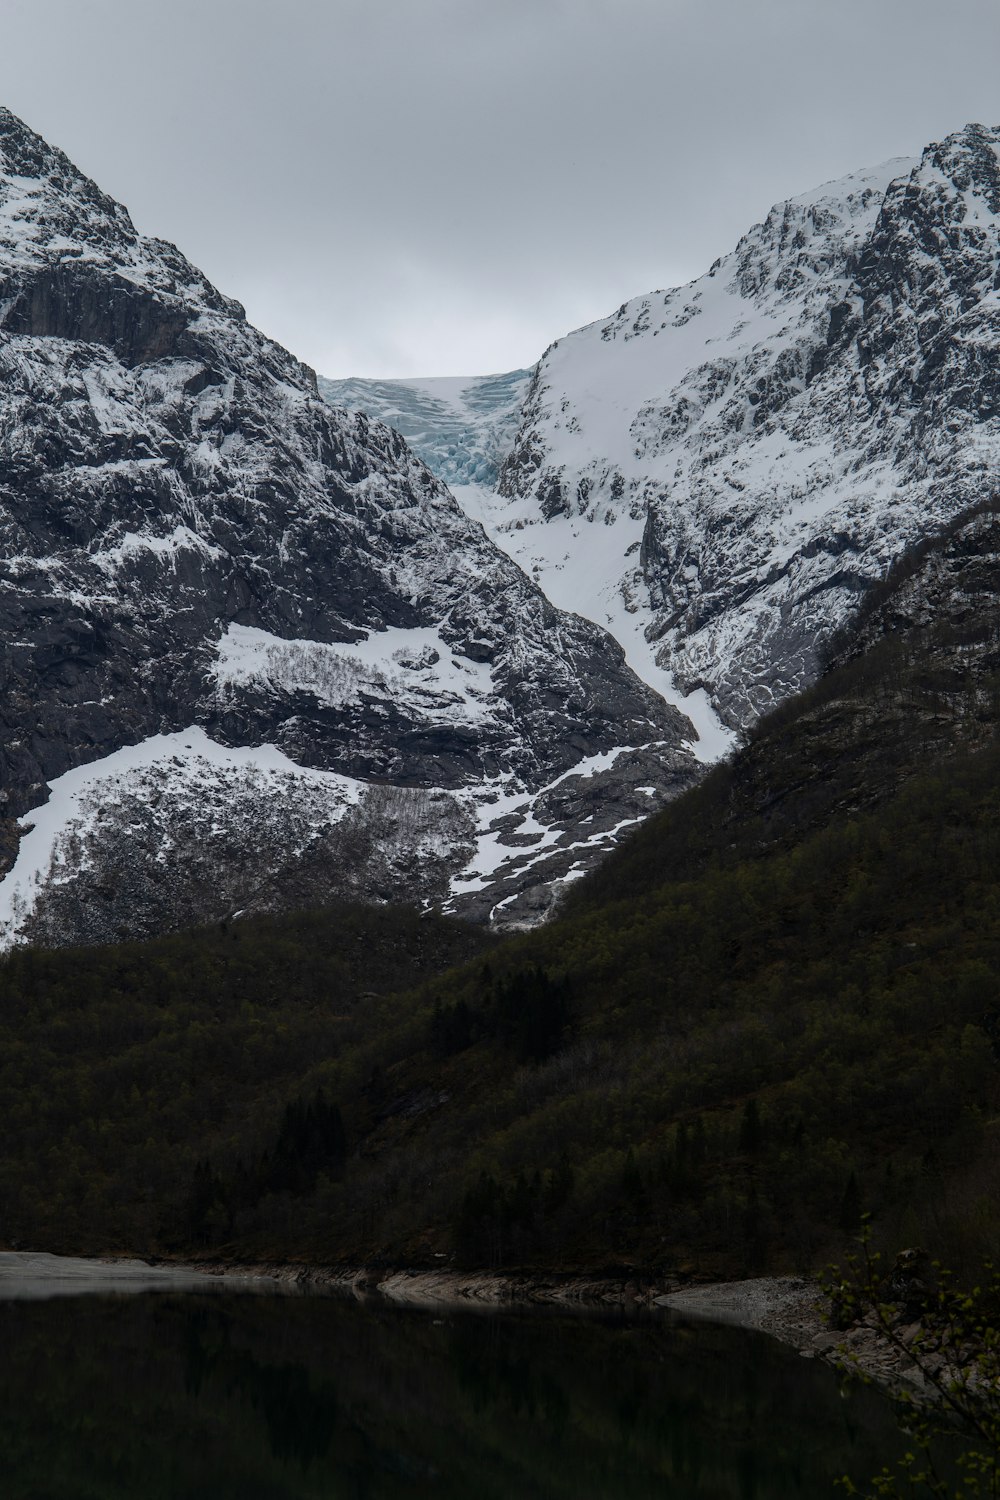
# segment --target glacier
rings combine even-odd
[[[514,440],[531,373],[525,369],[482,377],[435,377],[383,381],[352,378],[336,380],[318,377],[319,392],[335,407],[361,410],[401,432],[410,448],[447,486],[480,485],[491,489],[498,480],[501,465]]]

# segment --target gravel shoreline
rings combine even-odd
[[[329,1290],[363,1299],[372,1297],[399,1304],[429,1307],[488,1307],[541,1305],[583,1308],[597,1305],[656,1308],[684,1318],[728,1323],[766,1334],[795,1349],[802,1358],[818,1358],[837,1367],[849,1366],[856,1375],[891,1390],[924,1390],[924,1379],[905,1351],[897,1348],[866,1322],[846,1331],[833,1331],[828,1322],[829,1300],[817,1282],[801,1277],[767,1277],[700,1285],[642,1278],[507,1276],[496,1273],[462,1273],[445,1270],[408,1270],[380,1271],[288,1265],[233,1266],[218,1263],[201,1268],[215,1275],[236,1274],[248,1277],[266,1277],[287,1290]]]
[[[892,1390],[934,1396],[923,1375],[907,1351],[905,1336],[891,1342],[871,1318],[842,1331],[833,1330],[828,1322],[829,1300],[817,1283],[801,1278],[767,1278],[686,1288],[655,1299],[657,1305],[687,1317],[707,1319],[759,1330],[795,1348],[803,1358],[817,1358]],[[920,1327],[914,1325],[909,1332],[910,1336]]]
[[[762,1278],[688,1287],[657,1297],[654,1304],[687,1317],[708,1319],[766,1332],[802,1351],[810,1347],[813,1339],[827,1328],[824,1319],[826,1300],[817,1284],[798,1277]]]
[[[795,1349],[802,1356],[841,1365],[847,1360],[861,1376],[888,1387],[922,1388],[924,1380],[904,1350],[894,1348],[876,1329],[863,1323],[845,1332],[832,1331],[827,1320],[828,1300],[817,1283],[801,1277],[767,1277],[702,1285],[682,1284],[661,1279],[463,1273],[447,1270],[378,1270],[282,1263],[150,1262],[134,1259],[64,1257],[35,1252],[0,1252],[0,1300],[94,1293],[224,1289],[292,1295],[326,1292],[411,1306],[489,1308],[541,1305],[569,1307],[608,1306],[657,1308],[684,1318],[726,1323],[762,1332]]]

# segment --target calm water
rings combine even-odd
[[[647,1500],[778,1500],[834,1496],[833,1477],[847,1470],[864,1479],[894,1452],[892,1415],[886,1403],[869,1391],[843,1397],[833,1372],[756,1335],[724,1327],[547,1314],[443,1314],[322,1298],[153,1293],[126,1297],[71,1297],[39,1302],[0,1301],[0,1492],[6,1500],[349,1500],[423,1496],[465,1500]]]

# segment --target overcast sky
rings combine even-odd
[[[174,240],[222,289],[243,301],[252,320],[326,375],[476,374],[531,364],[551,340],[638,293],[697,276],[775,201],[861,166],[918,150],[972,119],[1000,124],[1000,2],[991,0],[279,0],[1,0],[0,99],[129,207],[140,230]]]

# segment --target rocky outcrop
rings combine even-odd
[[[858,659],[878,643],[892,637],[907,641],[925,656],[928,670],[940,684],[942,670],[947,666],[954,681],[961,686],[966,712],[978,686],[981,692],[988,691],[993,674],[1000,668],[1000,500],[997,496],[960,514],[941,534],[927,539],[900,558],[884,579],[867,593],[855,618],[832,640],[826,663],[827,670]]]

